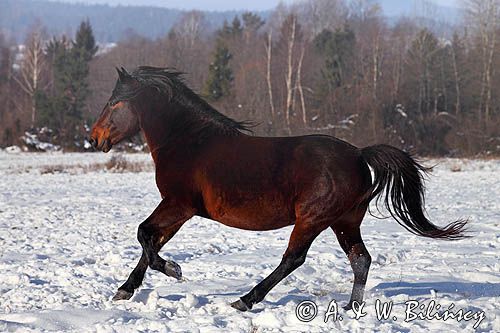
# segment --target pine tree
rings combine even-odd
[[[345,27],[344,30],[337,30],[334,32],[327,30],[322,31],[315,39],[314,41],[316,48],[325,58],[325,64],[322,71],[323,77],[330,89],[334,89],[342,86],[351,68],[351,63],[353,58],[355,43],[355,37],[354,33],[349,27]]]
[[[256,35],[258,30],[264,25],[265,21],[261,19],[261,17],[256,14],[250,12],[246,12],[242,14],[243,26],[244,26],[243,30],[246,44],[250,42],[252,36]]]
[[[227,48],[222,41],[218,40],[214,56],[214,61],[210,64],[208,78],[205,85],[205,95],[211,100],[216,101],[225,96],[230,94],[231,86],[233,79],[233,74],[231,69],[229,66],[229,62],[232,56]]]
[[[52,76],[52,88],[51,93],[37,92],[36,99],[40,114],[40,125],[55,129],[59,134],[62,145],[72,146],[82,133],[85,103],[90,93],[87,80],[89,73],[89,63],[97,51],[91,27],[88,21],[83,21],[80,26],[73,42],[69,43],[64,37],[60,39],[54,38],[47,47],[47,55],[51,62]]]
[[[78,30],[75,37],[75,41],[73,43],[73,50],[79,53],[80,56],[88,63],[94,56],[98,50],[90,23],[87,19],[86,21],[82,21]]]
[[[233,73],[229,63],[230,63],[232,56],[223,38],[227,34],[231,34],[230,28],[225,24],[219,34],[216,44],[216,48],[213,56],[214,60],[209,66],[208,80],[205,82],[204,93],[209,100],[216,101],[222,98],[222,97],[230,95],[233,78]]]
[[[89,73],[89,63],[95,55],[98,49],[93,34],[92,29],[88,20],[81,22],[79,29],[76,33],[75,40],[72,44],[69,60],[68,67],[66,71],[68,80],[69,78],[74,83],[67,82],[71,88],[72,96],[73,97],[70,110],[70,117],[74,118],[76,122],[83,120],[83,110],[87,99],[90,93],[87,80]]]
[[[259,16],[258,15],[251,12],[246,12],[242,14],[242,18],[245,30],[249,30],[253,32],[257,31],[264,25],[265,21]]]
[[[64,79],[64,70],[68,56],[69,44],[65,37],[58,39],[54,37],[48,44],[46,51],[50,63],[51,89],[47,92],[40,90],[36,92],[35,97],[38,113],[39,111],[38,125],[41,127],[48,127],[55,130],[58,134],[60,130],[64,128],[65,120],[65,112],[69,107],[67,97],[64,93],[66,89],[66,83]]]
[[[222,28],[217,31],[217,38],[226,41],[237,39],[241,37],[244,29],[238,16],[235,16],[230,26],[227,21],[224,21],[223,26]]]

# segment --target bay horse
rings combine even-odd
[[[111,97],[93,126],[89,140],[96,149],[108,152],[115,144],[142,131],[149,146],[156,170],[156,183],[162,198],[161,203],[147,219],[138,226],[137,238],[142,247],[142,254],[138,263],[126,281],[118,290],[113,300],[128,300],[141,284],[148,267],[178,279],[182,277],[180,266],[176,262],[162,259],[157,252],[174,236],[185,222],[195,215],[214,220],[229,226],[247,230],[264,231],[294,225],[287,248],[278,267],[247,294],[230,305],[244,312],[262,300],[275,285],[304,263],[309,248],[316,237],[328,227],[333,231],[350,262],[354,275],[354,282],[349,303],[343,308],[351,310],[353,302],[362,302],[371,259],[360,234],[360,226],[371,199],[379,197],[394,219],[409,231],[420,236],[451,240],[463,238],[467,220],[459,220],[441,228],[431,223],[423,212],[424,194],[423,176],[428,169],[419,164],[410,154],[389,145],[376,145],[360,149],[342,140],[327,135],[312,135],[296,137],[259,137],[246,133],[249,129],[246,123],[236,121],[220,113],[185,85],[181,73],[170,69],[142,66],[129,73],[123,68],[118,69],[118,78]],[[373,182],[369,166],[373,171]]]

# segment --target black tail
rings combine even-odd
[[[421,165],[411,157],[411,155],[394,147],[386,145],[377,145],[361,149],[361,154],[366,163],[374,170],[374,180],[368,200],[378,196],[377,205],[385,190],[384,205],[394,219],[409,231],[417,235],[433,238],[454,240],[466,237],[464,233],[467,220],[460,220],[453,222],[442,228],[435,225],[428,220],[424,213],[424,190],[423,177],[429,170]]]

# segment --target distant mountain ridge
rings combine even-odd
[[[137,6],[114,6],[94,4],[90,5],[75,3],[56,2],[43,0],[38,1],[30,0],[0,0],[0,29],[4,34],[18,42],[22,42],[32,26],[37,22],[41,23],[46,28],[49,35],[58,35],[62,33],[72,35],[81,21],[89,17],[96,39],[100,42],[115,42],[121,39],[128,33],[132,31],[137,34],[149,38],[156,38],[166,35],[171,28],[186,11],[159,7]],[[210,27],[217,28],[226,20],[231,20],[235,15],[241,13],[236,11],[227,11],[223,12],[205,12],[206,19]]]
[[[9,38],[21,43],[33,25],[38,22],[45,26],[49,35],[58,35],[64,33],[72,36],[80,21],[89,18],[97,40],[102,43],[118,41],[132,31],[137,34],[152,39],[166,35],[175,23],[186,11],[161,7],[143,6],[113,6],[98,4],[89,4],[61,2],[42,0],[0,0],[0,31]],[[414,15],[443,20],[452,23],[460,16],[460,10],[456,8],[433,5],[428,5],[429,1],[421,0],[378,0],[385,15],[391,19],[404,15]],[[210,11],[204,13],[211,30],[221,26],[224,20],[230,20],[242,11],[226,11],[222,12]],[[264,18],[268,16],[270,12],[259,12]]]

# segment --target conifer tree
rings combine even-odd
[[[226,44],[225,38],[227,38],[235,33],[241,33],[240,26],[233,22],[233,28],[229,27],[226,22],[220,31],[219,31],[215,50],[213,56],[213,60],[209,67],[208,80],[205,82],[204,93],[209,100],[216,101],[222,98],[222,97],[230,95],[233,79],[233,73],[229,63],[232,57]],[[239,30],[237,31],[233,31],[234,26]]]
[[[233,74],[229,64],[232,55],[230,54],[228,49],[222,41],[218,40],[215,52],[214,53],[214,61],[210,64],[208,78],[205,85],[205,95],[211,100],[216,101],[225,96],[230,95],[231,86],[233,79]]]
[[[355,36],[353,31],[348,27],[346,27],[342,30],[339,29],[334,32],[327,30],[322,31],[315,39],[314,43],[319,53],[324,55],[325,61],[324,67],[322,71],[323,77],[330,89],[334,89],[342,86],[349,70],[353,58],[355,43]]]
[[[60,39],[55,38],[48,44],[47,54],[51,64],[52,88],[48,94],[44,92],[38,92],[36,96],[37,104],[40,111],[40,126],[46,126],[58,130],[62,146],[72,146],[82,132],[84,116],[84,109],[86,101],[90,93],[87,80],[89,73],[89,63],[97,51],[97,48],[89,21],[83,21],[80,26],[75,36],[75,40],[70,43],[64,37]]]
[[[77,51],[84,60],[88,63],[94,56],[98,50],[90,23],[87,19],[86,21],[82,21],[78,30],[75,37],[75,41],[73,43],[73,50]]]

